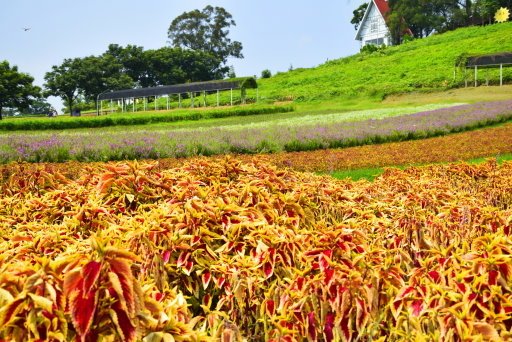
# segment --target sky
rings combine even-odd
[[[54,65],[60,65],[64,59],[103,54],[110,44],[142,46],[146,50],[169,46],[167,31],[172,20],[180,14],[209,5],[223,7],[231,14],[237,25],[230,28],[230,38],[242,42],[244,59],[228,59],[228,65],[233,65],[237,76],[260,76],[262,70],[269,69],[273,74],[293,68],[317,66],[329,60],[347,56],[358,52],[360,45],[355,39],[355,28],[350,22],[354,11],[364,0],[164,0],[66,0],[0,0],[0,61],[6,60],[12,65],[18,66],[19,71],[30,74],[35,79],[34,84],[43,86],[45,73]],[[49,98],[49,102],[59,111],[63,108],[61,99]]]

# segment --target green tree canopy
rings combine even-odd
[[[57,66],[52,66],[52,71],[46,73],[44,78],[46,82],[44,85],[45,89],[45,96],[53,96],[60,97],[69,109],[73,111],[73,105],[80,92],[79,84],[80,76],[80,64],[81,62],[79,58],[73,59],[65,59],[61,65]]]
[[[2,118],[2,109],[6,107],[12,107],[20,110],[28,108],[33,100],[41,97],[41,89],[38,87],[33,85],[34,78],[26,73],[19,72],[17,66],[10,66],[9,62],[5,61],[0,62],[0,121]]]
[[[401,44],[404,34],[411,34],[417,38],[425,37],[434,32],[443,32],[461,27],[472,25],[482,25],[489,24],[494,22],[494,15],[500,7],[505,7],[512,10],[512,0],[388,0],[390,11],[387,15],[386,21],[391,33],[391,37],[394,44]],[[361,7],[354,11],[353,25],[358,23]]]
[[[123,65],[115,57],[108,55],[96,56],[89,56],[78,60],[77,68],[78,84],[79,91],[85,98],[88,101],[96,102],[97,95],[105,91],[110,91],[124,89],[133,87],[134,82],[130,76],[126,73],[122,72]]]
[[[209,53],[201,51],[184,50],[180,48],[163,47],[159,49],[146,51],[144,55],[147,63],[147,86],[169,85],[190,82],[205,81],[222,78],[223,72],[219,67],[217,60]]]
[[[102,55],[106,56],[108,55],[114,57],[121,65],[120,73],[128,75],[135,83],[135,86],[144,87],[152,86],[153,85],[152,81],[148,79],[148,63],[143,46],[128,45],[124,47],[117,44],[109,44],[107,51]]]
[[[353,17],[351,20],[351,24],[353,24],[356,31],[357,31],[361,22],[362,21],[367,8],[368,8],[369,4],[368,2],[361,4],[358,8],[353,11]]]
[[[219,65],[225,66],[228,57],[243,58],[242,49],[242,43],[238,41],[232,41],[229,37],[229,28],[236,25],[231,14],[221,7],[213,7],[209,5],[205,7],[202,11],[196,10],[185,12],[173,20],[168,30],[168,36],[171,41],[172,46],[197,51],[201,51],[209,53],[218,60]],[[227,67],[222,71],[228,72]]]

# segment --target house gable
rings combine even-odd
[[[387,45],[391,45],[390,33],[385,21],[385,15],[390,10],[386,0],[372,0],[366,10],[356,35],[356,40],[361,40],[361,47],[369,44],[380,45],[384,44]]]

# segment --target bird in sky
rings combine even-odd
[[[25,31],[29,31],[31,28],[30,27],[28,28],[23,27],[22,29]]]

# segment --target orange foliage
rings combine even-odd
[[[114,163],[90,165],[70,178],[58,172],[58,166],[16,164],[5,166],[0,185],[0,340],[103,340],[188,341],[217,340],[241,341],[243,335],[250,340],[290,341],[415,340],[446,340],[511,339],[512,319],[512,194],[512,163],[489,162],[475,166],[460,164],[410,168],[404,171],[388,170],[373,182],[350,182],[279,168],[260,161],[247,163],[231,158],[214,160],[199,158],[171,170],[155,163]]]

